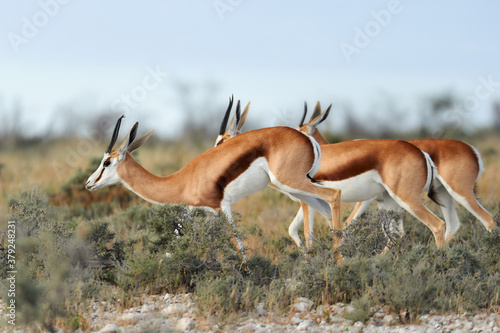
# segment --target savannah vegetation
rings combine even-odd
[[[316,216],[314,246],[305,258],[288,237],[288,227],[299,207],[285,196],[269,188],[244,199],[232,207],[237,217],[238,232],[244,240],[248,262],[243,262],[234,243],[233,230],[223,214],[212,215],[197,209],[191,211],[182,205],[152,206],[119,185],[90,193],[84,189],[84,182],[98,165],[111,133],[106,133],[100,142],[81,149],[84,139],[72,136],[58,137],[28,138],[14,132],[0,140],[0,282],[0,298],[6,299],[5,268],[7,257],[7,220],[16,221],[17,230],[16,245],[18,322],[52,331],[57,328],[91,330],[86,319],[90,315],[89,304],[96,301],[114,302],[120,310],[139,305],[143,295],[192,293],[200,318],[215,318],[222,324],[230,322],[243,311],[250,312],[260,303],[270,313],[282,314],[292,311],[291,305],[297,297],[308,297],[317,305],[339,302],[349,303],[356,309],[347,316],[354,321],[367,321],[376,309],[383,307],[396,314],[401,322],[415,322],[420,314],[432,313],[500,311],[500,229],[488,233],[468,211],[459,207],[462,227],[448,246],[436,250],[431,232],[408,214],[371,210],[344,231],[344,242],[339,250],[346,261],[337,265],[332,248],[332,235],[323,218]],[[213,145],[216,134],[187,127],[181,140],[158,140],[153,137],[133,155],[145,168],[158,175],[166,175],[179,169],[190,160]],[[443,135],[464,140],[476,146],[482,155],[486,170],[478,182],[477,194],[482,204],[500,221],[498,206],[500,202],[500,136],[494,126],[469,133],[449,127]],[[359,124],[351,123],[351,136],[327,133],[331,142],[358,137],[385,137],[412,138],[430,136],[431,132],[426,127],[405,135],[387,130],[378,133],[366,132]],[[386,239],[383,230],[391,220],[404,217],[406,235],[402,238],[393,235],[385,252]],[[342,203],[342,217],[346,218],[354,205]],[[437,212],[437,206],[424,198],[428,207]],[[76,153],[68,160],[70,152]]]

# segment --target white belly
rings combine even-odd
[[[384,192],[385,190],[382,184],[381,178],[377,171],[371,170],[360,175],[339,181],[322,181],[319,183],[330,188],[341,189],[341,202],[356,202],[365,201],[373,198]]]
[[[253,193],[263,189],[270,183],[269,172],[269,167],[267,161],[264,157],[260,157],[253,162],[248,169],[227,185],[224,194],[223,201],[233,204]]]

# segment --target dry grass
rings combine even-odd
[[[8,150],[0,152],[0,215],[8,216],[8,202],[10,197],[21,192],[38,188],[49,193],[57,193],[79,169],[85,170],[93,158],[102,156],[106,144],[94,145],[83,139],[61,139],[53,141],[40,143],[23,149]],[[261,229],[261,233],[248,234],[245,245],[256,254],[269,255],[268,244],[263,243],[263,239],[277,239],[288,236],[288,226],[300,206],[283,195],[270,189],[266,189],[242,200],[233,206],[233,210],[241,214],[240,224],[249,228],[255,225]],[[166,175],[177,170],[199,154],[211,147],[211,142],[196,145],[187,143],[151,141],[140,149],[136,157],[145,168],[158,175]],[[492,214],[497,210],[496,204],[500,201],[500,151],[497,134],[472,143],[482,152],[485,167],[485,171],[478,183],[478,196],[481,202]],[[318,216],[315,228],[318,232],[325,232],[329,228],[322,217]],[[353,204],[342,204],[342,215],[345,219],[352,209]]]
[[[497,209],[496,205],[500,200],[500,136],[497,134],[493,134],[482,140],[478,141],[475,145],[482,155],[485,171],[478,181],[477,186],[477,194],[482,204],[494,214]]]

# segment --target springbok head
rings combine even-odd
[[[240,133],[240,131],[244,124],[246,120],[250,105],[250,101],[246,106],[242,114],[240,107],[240,101],[238,100],[235,113],[228,128],[226,132],[227,123],[231,112],[234,97],[232,95],[229,100],[229,104],[222,121],[218,136],[215,143],[215,147]]]
[[[119,132],[121,121],[124,116],[121,116],[118,120],[115,126],[110,143],[104,154],[104,156],[98,168],[88,179],[85,186],[88,190],[93,191],[109,186],[121,183],[121,179],[118,170],[119,166],[125,159],[127,152],[131,152],[143,145],[155,130],[152,130],[140,138],[136,140],[135,139],[137,132],[138,122],[136,122],[122,143],[117,150],[113,150],[113,147],[116,143]]]
[[[313,135],[318,125],[322,122],[327,118],[331,108],[333,104],[330,104],[328,108],[321,114],[321,106],[319,101],[318,101],[308,123],[304,123],[307,113],[307,103],[304,103],[304,113],[300,123],[297,129],[309,135]]]

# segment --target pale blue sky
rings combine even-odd
[[[335,113],[335,106],[350,104],[358,111],[355,117],[369,121],[376,116],[391,122],[391,114],[372,115],[370,107],[390,96],[400,107],[408,110],[407,126],[418,117],[418,102],[423,97],[445,91],[453,91],[463,98],[474,95],[481,78],[491,77],[494,82],[500,81],[500,2],[496,1],[331,1],[283,1],[279,2],[239,0],[191,1],[42,0],[4,2],[0,17],[0,109],[2,113],[19,101],[24,111],[23,116],[35,132],[43,129],[61,106],[76,104],[83,114],[123,104],[123,95],[144,93],[132,101],[134,106],[125,110],[130,122],[143,119],[165,136],[173,134],[180,123],[182,111],[173,91],[174,82],[181,80],[201,86],[207,82],[217,82],[218,88],[208,102],[223,108],[230,93],[245,101],[252,100],[251,118],[261,120],[263,126],[288,121],[300,113],[303,101],[335,103],[329,126],[341,126],[341,112]],[[483,124],[489,119],[491,102],[500,99],[500,85],[473,109],[466,123]],[[348,62],[341,49],[341,43],[360,46],[359,30],[370,34]],[[161,72],[159,81],[150,80],[147,75],[154,70]]]

